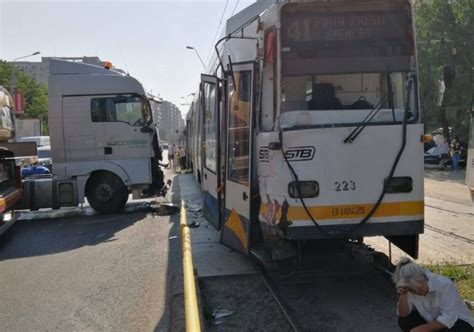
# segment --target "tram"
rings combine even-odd
[[[419,234],[424,230],[423,148],[424,132],[421,120],[418,93],[415,32],[411,1],[405,0],[369,0],[289,1],[259,0],[228,20],[221,39],[215,44],[215,55],[202,78],[187,118],[186,134],[190,163],[203,191],[203,214],[221,233],[221,243],[245,254],[262,245],[275,261],[296,257],[299,242],[310,240],[337,239],[358,239],[371,236],[383,236],[413,257],[417,259]]]

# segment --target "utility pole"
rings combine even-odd
[[[446,95],[450,96],[449,92],[453,88],[454,80],[456,76],[456,56],[457,52],[455,44],[453,45],[452,52],[453,57],[453,61],[452,65],[445,65],[443,71],[443,79],[445,87],[445,91],[441,101],[440,110],[440,120],[443,130],[443,135],[448,142],[452,141],[451,140],[450,132],[449,128],[449,124],[446,113],[447,101]]]
[[[33,56],[38,55],[42,52],[37,51],[31,54],[15,58],[11,61],[12,65],[12,74],[10,77],[10,92],[13,98],[14,98],[15,93],[16,81],[16,70],[14,64],[14,62],[18,60],[27,58]]]

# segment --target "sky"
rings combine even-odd
[[[197,0],[151,1],[44,1],[0,0],[0,59],[10,61],[14,58],[40,51],[40,55],[29,58],[23,61],[41,61],[41,56],[99,56],[102,60],[112,62],[114,66],[126,70],[143,84],[146,90],[177,105],[184,116],[190,106],[184,104],[190,103],[192,97],[187,95],[197,90],[203,66],[194,51],[186,49],[187,45],[195,47],[206,64],[214,44],[221,32],[226,20],[235,9],[236,13],[255,1],[249,0],[229,0],[226,8],[226,0],[201,1]],[[224,18],[216,38],[215,35],[225,8]]]

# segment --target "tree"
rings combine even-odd
[[[6,87],[10,87],[11,78],[15,69],[15,77],[16,85],[15,90],[23,92],[25,100],[25,115],[29,118],[37,118],[42,121],[43,133],[47,135],[49,131],[48,122],[48,103],[47,90],[46,86],[36,83],[33,79],[29,77],[20,70],[16,69],[10,64],[4,61],[0,61],[0,85]]]
[[[420,91],[420,96],[424,122],[428,131],[444,126],[446,132],[449,125],[453,127],[453,135],[466,142],[468,138],[470,116],[469,111],[472,100],[472,86],[470,82],[472,71],[474,44],[474,0],[418,0],[415,4],[415,20],[417,32]],[[453,86],[446,91],[442,109],[436,105],[438,81],[442,76],[445,65],[453,65],[456,64],[456,77],[453,82]],[[453,49],[457,51],[453,55]]]

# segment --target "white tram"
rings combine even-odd
[[[288,1],[260,0],[229,19],[223,37],[215,46],[217,55],[204,75],[188,116],[187,141],[190,160],[203,191],[203,214],[221,233],[221,242],[246,254],[254,246],[262,243],[275,260],[294,257],[298,241],[321,239],[358,239],[362,237],[383,235],[413,257],[418,256],[418,238],[424,227],[423,148],[423,130],[418,99],[415,37],[411,3],[407,0],[340,0]]]

